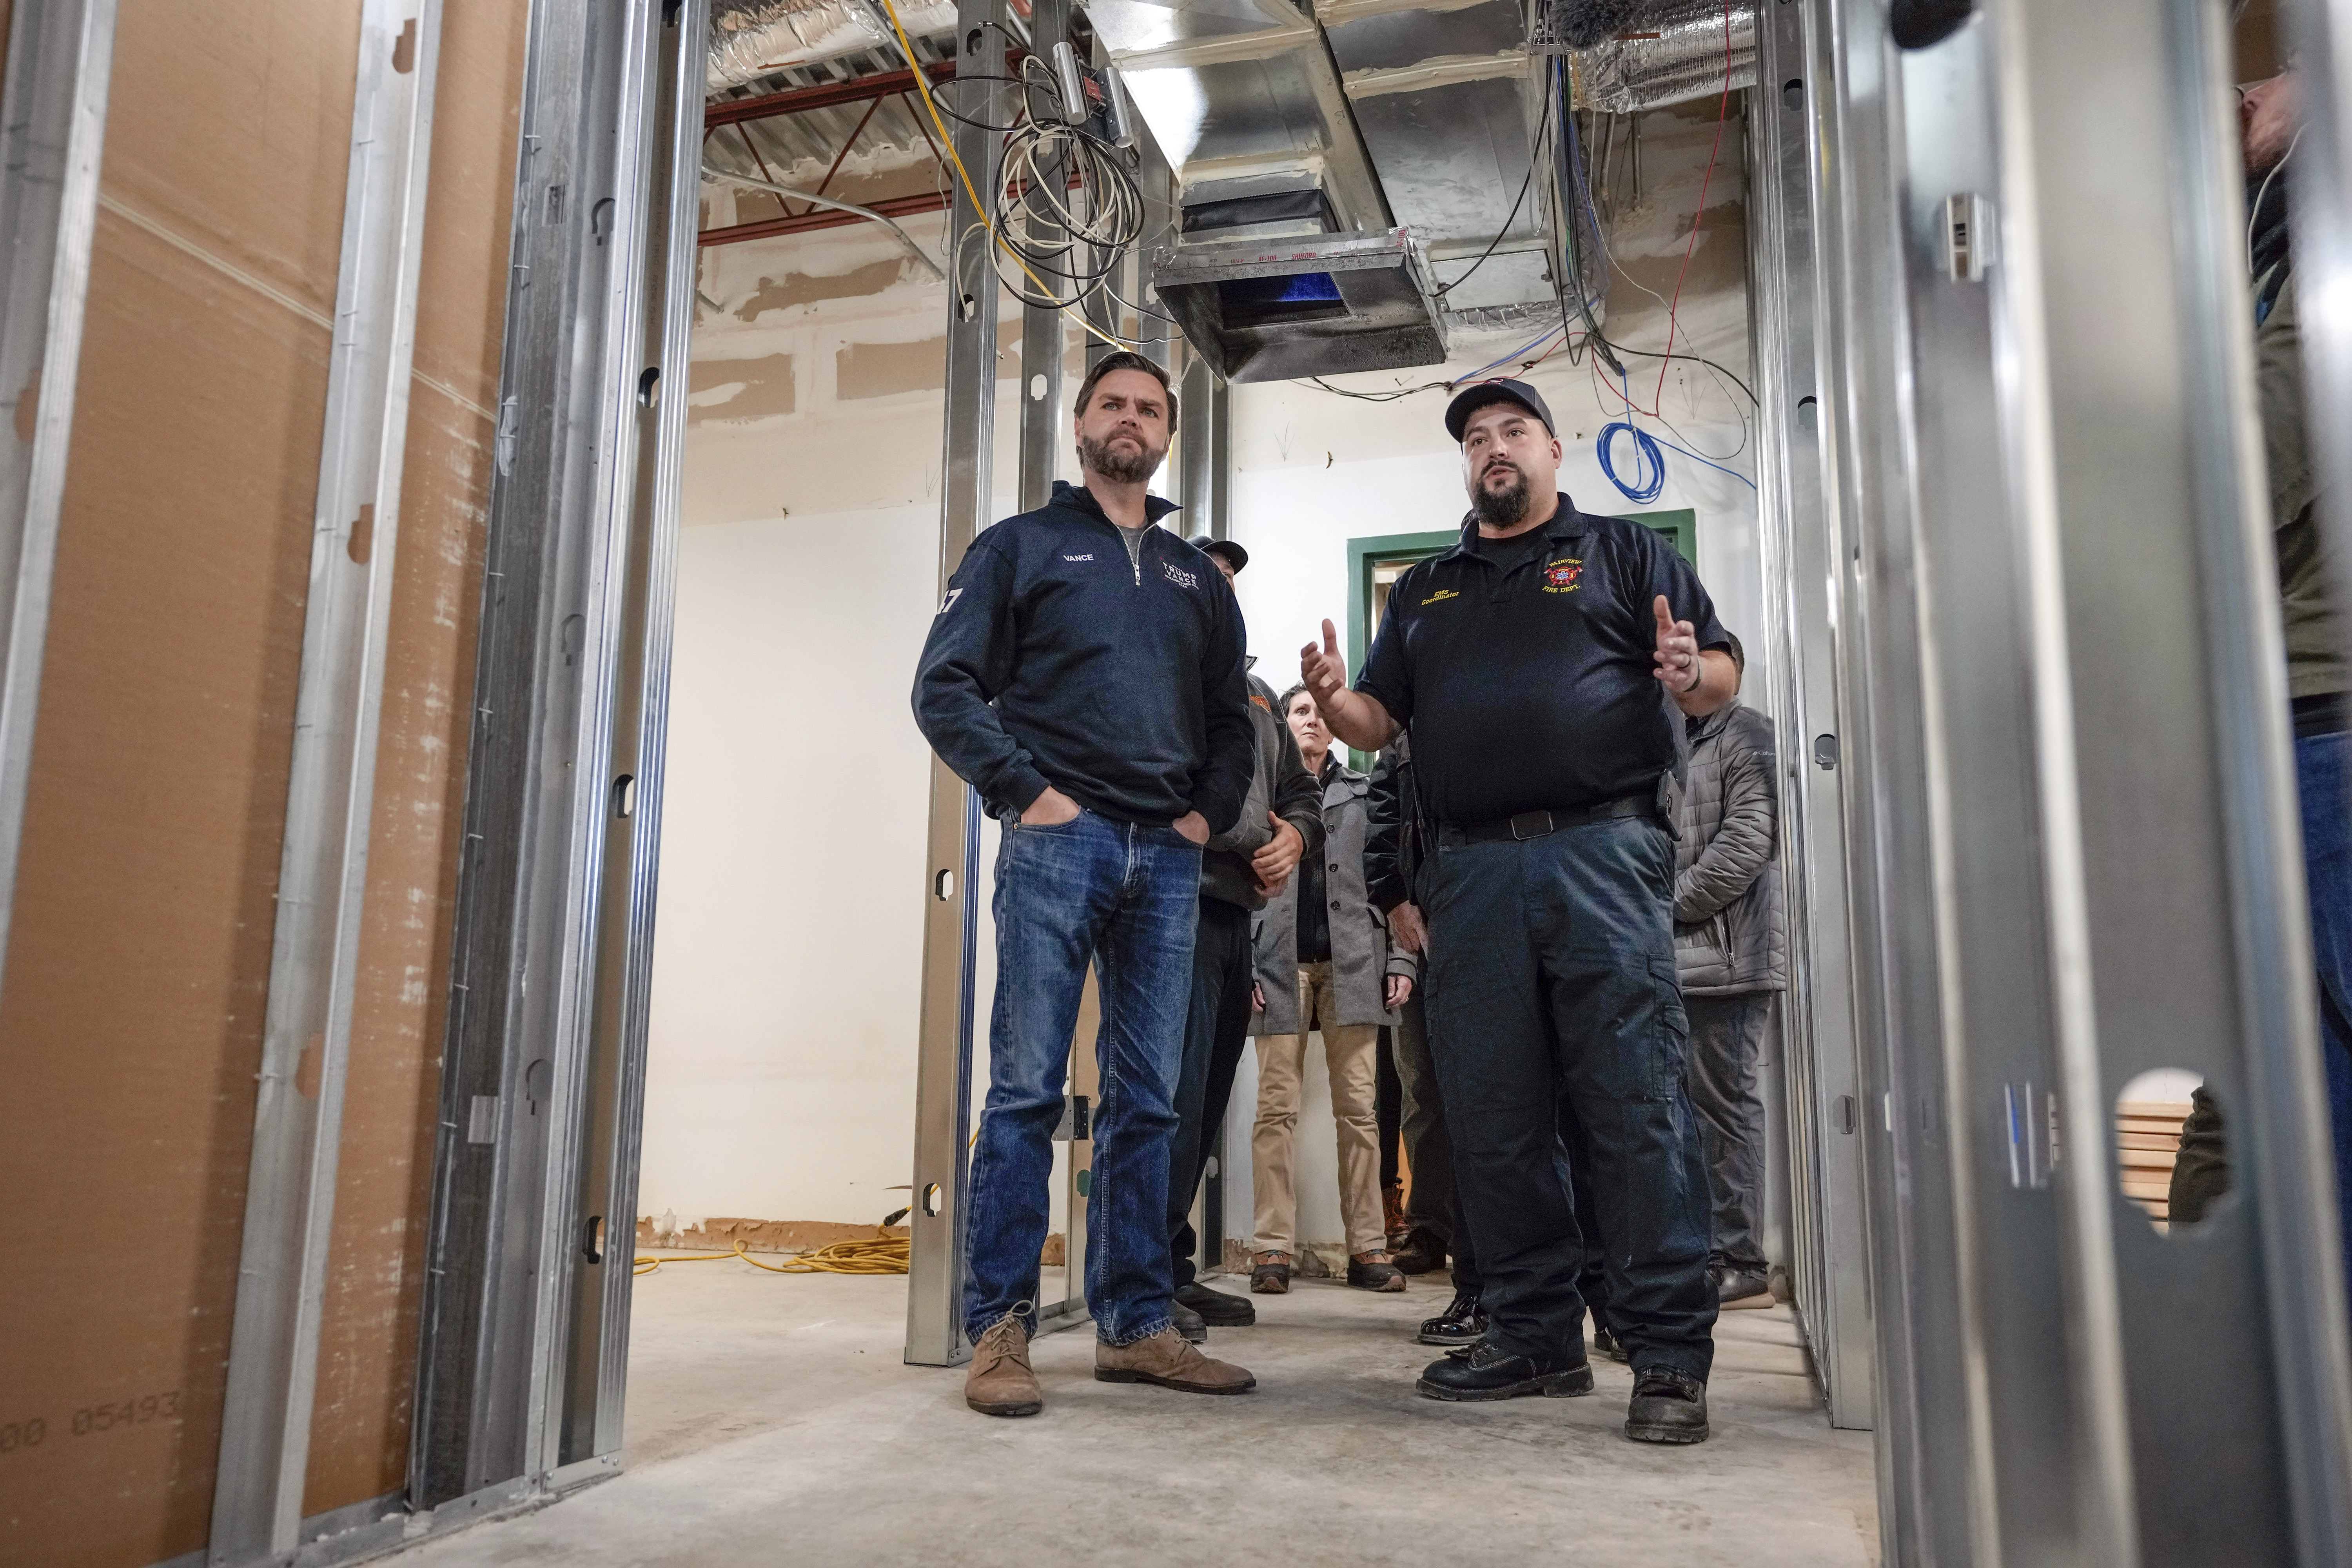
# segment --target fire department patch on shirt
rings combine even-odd
[[[1567,558],[1548,563],[1543,574],[1546,593],[1570,593],[1577,587],[1582,568],[1581,560],[1573,558]]]

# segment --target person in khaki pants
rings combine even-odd
[[[1340,763],[1310,693],[1296,686],[1280,705],[1307,768],[1320,781],[1324,842],[1257,917],[1254,1029],[1260,1064],[1259,1103],[1252,1142],[1256,1233],[1251,1288],[1257,1294],[1286,1292],[1296,1242],[1295,1143],[1308,1034],[1318,1029],[1323,1036],[1337,1130],[1341,1205],[1350,1258],[1348,1282],[1378,1292],[1403,1290],[1406,1281],[1387,1253],[1376,1103],[1378,1031],[1411,994],[1418,967],[1413,956],[1391,947],[1385,922],[1367,896],[1363,861],[1369,822],[1369,778]]]

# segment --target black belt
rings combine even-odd
[[[1537,839],[1557,831],[1602,820],[1657,816],[1658,806],[1654,792],[1643,792],[1568,810],[1538,810],[1479,822],[1445,824],[1445,830],[1459,834],[1467,843]]]
[[[2352,713],[2347,713],[2347,694],[2338,692],[2315,695],[2292,700],[2293,735],[2300,739],[2339,733],[2352,728]]]

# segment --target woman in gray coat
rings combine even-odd
[[[1311,695],[1296,686],[1280,703],[1307,768],[1321,783],[1324,842],[1258,915],[1255,933],[1257,1010],[1253,1020],[1260,1066],[1259,1103],[1252,1143],[1256,1235],[1251,1289],[1259,1293],[1286,1292],[1296,1246],[1295,1140],[1309,1031],[1323,1035],[1337,1131],[1341,1206],[1349,1253],[1349,1284],[1373,1290],[1402,1290],[1406,1282],[1387,1254],[1376,1102],[1378,1029],[1396,1022],[1394,1011],[1410,994],[1418,969],[1413,956],[1391,947],[1384,920],[1367,896],[1363,860],[1369,821],[1369,778],[1339,763]]]

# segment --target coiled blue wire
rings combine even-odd
[[[1664,441],[1631,423],[1630,388],[1621,379],[1621,398],[1628,408],[1630,417],[1605,425],[1596,437],[1596,458],[1604,474],[1629,500],[1641,505],[1655,500],[1662,491],[1665,476],[1663,449],[1678,453],[1757,489],[1755,482],[1744,475],[1669,441]],[[1634,439],[1637,462],[1633,484],[1621,478],[1613,468],[1611,454],[1614,435],[1622,430]]]
[[[1626,419],[1603,425],[1596,439],[1596,456],[1603,473],[1629,501],[1642,505],[1656,500],[1662,491],[1665,477],[1664,459],[1658,440]],[[1612,459],[1612,440],[1620,431],[1633,437],[1636,463],[1633,483],[1618,474]]]

